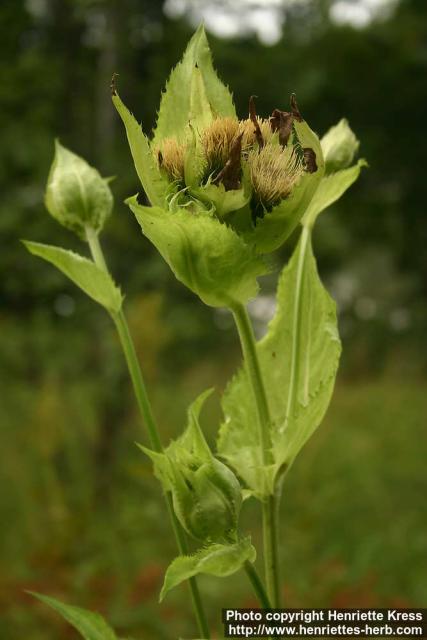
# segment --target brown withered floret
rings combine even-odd
[[[292,113],[282,111],[275,108],[270,118],[270,124],[273,131],[279,133],[279,143],[284,147],[286,147],[293,127],[293,121],[294,117]]]
[[[241,169],[241,161],[242,141],[243,133],[240,133],[234,140],[230,152],[229,158],[224,167],[217,176],[214,181],[214,183],[223,184],[226,190],[238,189],[240,187]]]
[[[257,142],[260,149],[264,146],[265,142],[258,120],[256,112],[255,103],[255,96],[251,96],[249,100],[249,117],[254,127],[254,134]]]
[[[313,173],[318,170],[316,159],[316,155],[313,149],[307,147],[303,149],[305,165],[308,172]]]
[[[240,120],[239,127],[240,132],[243,133],[242,142],[242,149],[243,153],[249,151],[257,142],[257,136],[253,121],[250,119]],[[268,120],[256,116],[257,124],[260,130],[264,142],[269,141],[272,135],[272,131]]]

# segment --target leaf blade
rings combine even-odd
[[[84,640],[118,640],[115,633],[100,614],[77,607],[65,604],[54,598],[34,592],[28,592],[33,596],[56,611],[81,634]]]
[[[117,92],[115,92],[112,97],[113,103],[125,127],[128,141],[135,167],[138,176],[150,203],[154,206],[163,206],[170,187],[167,180],[163,177],[158,168],[148,141],[140,126],[132,114],[123,103]]]
[[[170,564],[166,572],[162,589],[160,595],[161,602],[169,591],[186,580],[201,573],[211,575],[218,577],[225,577],[234,573],[240,569],[246,561],[254,562],[256,558],[256,553],[255,549],[252,545],[249,538],[245,538],[234,544],[211,544],[201,549],[195,554],[191,556],[179,556]]]
[[[348,168],[326,175],[321,181],[302,219],[302,224],[307,226],[312,227],[320,213],[339,199],[352,184],[356,181],[360,174],[361,169],[368,165],[364,159],[360,159],[356,164]]]
[[[106,272],[102,270],[90,260],[70,251],[55,246],[29,241],[23,241],[24,245],[31,254],[39,257],[51,263],[63,273],[90,297],[103,306],[109,311],[116,314],[121,308],[123,298],[119,288],[114,283],[110,275]]]
[[[323,419],[332,394],[341,348],[337,330],[335,304],[324,288],[319,278],[312,249],[310,232],[306,228],[291,259],[280,276],[277,297],[278,302],[276,314],[270,324],[266,336],[256,345],[264,382],[267,389],[270,412],[272,417],[271,433],[274,468],[263,467],[257,433],[251,417],[257,413],[250,382],[245,369],[241,369],[227,388],[222,402],[225,419],[220,431],[218,451],[244,480],[253,494],[260,498],[274,491],[274,480],[284,467],[289,468],[302,447]]]
[[[205,93],[211,109],[213,117],[224,116],[236,117],[235,110],[229,90],[219,79],[213,67],[210,49],[203,26],[200,26],[190,40],[182,59],[172,71],[161,100],[157,123],[154,133],[153,144],[158,144],[163,138],[176,137],[182,140],[185,135],[185,131],[189,121],[195,115],[194,111],[195,103],[189,91],[183,91],[183,87],[190,87],[194,84],[193,73],[195,68],[199,69],[201,74]]]

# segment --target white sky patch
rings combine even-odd
[[[337,24],[348,24],[357,28],[363,28],[367,26],[374,20],[378,18],[386,18],[390,13],[396,4],[397,0],[339,0],[332,5],[330,12],[330,19]]]
[[[264,45],[274,45],[279,41],[282,35],[284,20],[284,10],[294,4],[304,4],[308,0],[241,0],[237,2],[221,2],[217,0],[166,0],[164,11],[170,18],[177,18],[187,14],[194,27],[203,20],[207,29],[218,37],[231,38],[239,36],[255,34]],[[396,4],[398,0],[337,0],[330,9],[330,19],[337,24],[348,24],[356,28],[363,28],[367,26],[378,17],[387,17]]]
[[[213,1],[199,2],[192,0],[167,0],[164,7],[165,14],[173,18],[177,18],[187,14],[194,26],[203,21],[208,30],[219,37],[230,38],[245,35],[255,34],[264,45],[274,45],[279,41],[282,35],[283,19],[283,0],[242,0],[238,3],[222,3]]]

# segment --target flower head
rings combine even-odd
[[[161,101],[157,123],[151,141],[124,105],[113,85],[113,101],[124,123],[136,168],[151,207],[142,205],[133,197],[128,203],[141,225],[143,232],[156,246],[178,278],[210,305],[231,307],[237,303],[246,303],[257,291],[256,277],[267,271],[262,256],[280,247],[296,227],[311,204],[325,173],[325,160],[319,138],[310,128],[301,114],[293,94],[290,99],[289,110],[274,109],[269,117],[260,117],[256,112],[254,96],[250,98],[248,117],[238,120],[231,95],[215,73],[205,33],[201,26],[191,40],[181,61],[172,72]],[[331,166],[341,162],[341,139],[345,139],[348,147],[348,131],[341,132],[340,140],[334,132],[330,137],[328,151]],[[344,161],[348,160],[350,153],[346,151]]]

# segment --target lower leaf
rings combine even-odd
[[[54,265],[90,297],[111,312],[118,312],[122,304],[122,295],[119,288],[115,285],[109,273],[102,270],[92,261],[73,252],[59,247],[28,241],[24,241],[24,244],[30,253],[39,257]]]
[[[51,597],[33,592],[29,592],[40,601],[49,606],[62,616],[68,622],[76,629],[85,640],[117,640],[115,633],[100,614],[77,607],[65,604]]]

